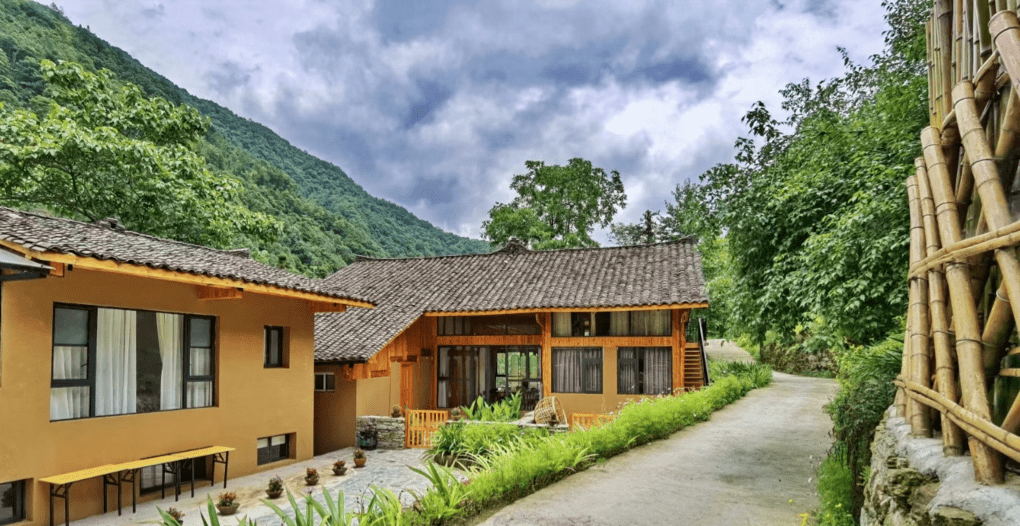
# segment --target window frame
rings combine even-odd
[[[27,516],[26,511],[26,489],[27,485],[26,480],[17,480],[13,481],[5,482],[0,483],[1,486],[8,484],[12,485],[15,493],[14,506],[15,515],[9,519],[0,519],[0,525],[15,524],[20,522],[26,520]]]
[[[267,326],[264,327],[264,368],[287,368],[287,361],[285,355],[286,350],[285,339],[286,332],[284,327],[280,326]],[[279,345],[278,359],[278,363],[273,363],[271,359],[271,337],[272,333],[277,333]]]
[[[218,323],[215,316],[130,308],[54,302],[52,310],[50,352],[51,363],[50,380],[50,389],[73,387],[87,387],[89,391],[89,415],[81,417],[52,420],[49,422],[63,422],[98,418],[145,414],[204,408],[217,406],[216,365],[218,357],[217,346]],[[98,309],[106,309],[179,315],[183,317],[182,343],[182,355],[181,408],[144,412],[124,413],[109,415],[96,415],[96,371],[98,328]],[[81,379],[53,379],[55,365],[53,348],[57,346],[56,337],[56,309],[76,310],[88,312],[87,378]],[[211,325],[210,338],[210,375],[190,375],[191,350],[190,341],[192,319],[208,319]],[[189,407],[188,392],[188,382],[203,382],[207,381],[212,383],[212,402],[209,406]]]
[[[291,458],[291,433],[285,433],[263,437],[259,437],[256,441],[256,465],[259,466],[267,465],[282,461]],[[278,437],[283,437],[285,450],[283,455],[273,458],[273,453],[274,449],[280,446],[272,446],[272,440]],[[261,449],[266,449],[269,456],[264,463],[260,454]],[[269,445],[265,448],[261,448],[257,446],[259,440],[267,440]]]
[[[314,388],[315,392],[335,392],[335,373],[331,372],[318,372],[318,371],[314,373],[315,375],[315,386]],[[319,377],[323,378],[322,390],[319,387]],[[328,378],[332,378],[332,387],[329,386]]]
[[[640,395],[651,396],[664,394],[668,393],[650,393],[646,392],[644,379],[645,375],[645,354],[648,349],[661,350],[667,350],[669,358],[669,371],[668,376],[670,380],[670,388],[669,393],[673,392],[673,356],[672,347],[660,346],[623,346],[617,348],[617,394],[631,396]],[[623,392],[622,387],[624,382],[622,378],[623,372],[621,365],[624,361],[631,362],[635,362],[637,366],[637,381],[636,392]],[[636,358],[621,358],[621,353],[625,351],[634,351],[638,354]]]
[[[550,380],[551,393],[570,394],[602,394],[604,391],[605,377],[605,350],[601,347],[552,347],[550,353],[552,377]],[[555,370],[556,364],[556,360],[555,355],[557,351],[564,351],[567,350],[575,350],[579,351],[592,350],[599,350],[599,358],[588,358],[581,354],[579,363],[581,378],[579,391],[567,391],[557,390],[558,384],[556,380],[557,375]],[[597,365],[598,370],[600,371],[597,391],[593,390],[587,390],[586,386],[588,382],[585,381],[585,372],[589,366]]]
[[[625,311],[627,315],[627,330],[625,334],[600,334],[598,331],[600,314],[609,314],[613,311],[569,311],[571,320],[569,334],[565,336],[556,336],[556,321],[554,316],[552,322],[554,326],[551,330],[554,338],[594,338],[645,337],[672,337],[673,327],[671,309],[636,309]],[[633,315],[645,312],[665,312],[667,319],[666,331],[662,334],[636,334],[633,329],[635,324]],[[589,316],[589,335],[580,334],[574,334],[574,319],[579,316]]]

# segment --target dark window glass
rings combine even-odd
[[[0,483],[0,524],[10,524],[19,522],[25,519],[25,481],[13,481],[15,482]]]
[[[319,391],[330,392],[335,390],[335,378],[334,373],[315,373],[315,391]]]
[[[257,464],[260,465],[289,458],[289,435],[284,434],[257,439]]]
[[[541,327],[538,323],[535,314],[518,314],[462,317],[460,316],[437,318],[437,334],[441,336],[470,335],[536,335],[541,334]]]
[[[282,327],[265,327],[265,356],[264,367],[284,367],[284,362],[283,358],[284,350],[284,331]]]
[[[618,394],[668,394],[672,392],[672,350],[668,347],[619,347],[618,352]]]
[[[602,392],[602,371],[603,361],[601,348],[552,348],[552,371],[553,375],[552,391],[562,393],[590,393],[597,394]]]

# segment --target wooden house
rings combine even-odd
[[[361,259],[325,279],[327,285],[376,300],[378,308],[316,315],[315,451],[325,452],[353,444],[357,415],[388,415],[393,405],[415,409],[448,408],[469,404],[478,397],[494,402],[519,391],[527,407],[552,394],[561,402],[567,413],[605,413],[616,409],[624,400],[702,386],[705,377],[697,344],[688,344],[685,331],[691,310],[708,306],[701,263],[694,239],[643,246],[532,251],[516,241],[491,254],[402,259]]]
[[[243,251],[221,251],[126,231],[114,219],[92,224],[0,208],[0,497],[0,524],[47,524],[101,513],[106,499],[112,503],[155,498],[177,483],[224,477],[249,474],[313,456],[313,360],[314,312],[342,312],[347,306],[372,307],[368,301],[313,280],[254,261]]]

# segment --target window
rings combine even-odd
[[[281,327],[275,327],[267,326],[265,329],[265,356],[264,367],[268,368],[277,367],[286,367],[284,356],[285,352],[284,337],[284,329]]]
[[[437,335],[442,336],[465,335],[536,335],[541,334],[541,327],[538,323],[535,314],[512,314],[508,315],[475,316],[465,317],[461,316],[437,317]]]
[[[552,391],[560,393],[585,393],[600,394],[602,390],[602,370],[603,360],[601,348],[552,348],[552,366],[553,376]]]
[[[672,390],[672,353],[670,347],[619,347],[618,352],[618,394],[669,394]]]
[[[322,392],[331,392],[335,390],[335,377],[333,372],[315,372],[315,391]]]
[[[257,439],[257,464],[261,465],[289,458],[289,446],[290,440],[289,435],[284,434],[263,438]]]
[[[11,524],[25,520],[25,480],[12,482],[0,483],[0,525]]]
[[[214,354],[214,318],[155,312],[67,305],[58,305],[54,307],[50,417],[53,421],[88,417],[138,413],[213,406]]]
[[[553,312],[553,337],[616,336],[671,336],[671,314],[669,310],[648,310],[642,311],[584,312]]]

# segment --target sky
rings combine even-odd
[[[780,115],[781,87],[808,78],[815,82],[842,74],[841,46],[858,63],[881,51],[885,26],[880,0],[633,0],[609,2],[594,0],[259,0],[65,0],[58,3],[67,16],[196,96],[209,99],[267,126],[299,148],[339,166],[371,194],[399,204],[442,229],[477,239],[490,208],[515,196],[508,186],[514,174],[524,173],[527,159],[560,165],[577,156],[621,174],[628,200],[615,222],[636,222],[645,209],[661,210],[678,183],[696,178],[714,164],[732,161],[734,140],[748,134],[740,118],[759,100]],[[601,229],[595,238],[605,243],[608,235]]]

